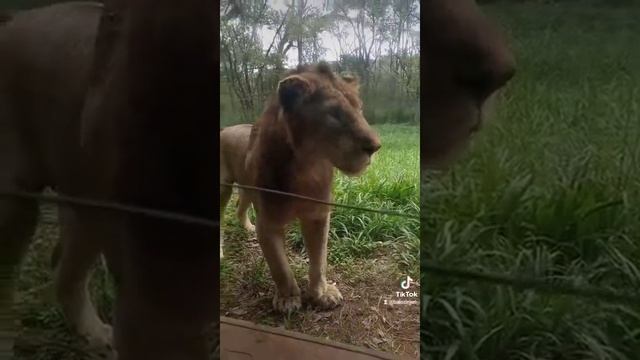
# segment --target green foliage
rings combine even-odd
[[[425,259],[467,270],[495,272],[513,276],[528,276],[580,286],[588,285],[611,289],[635,291],[640,284],[639,211],[635,205],[640,201],[640,188],[636,179],[640,174],[640,128],[637,122],[640,116],[640,48],[634,45],[640,33],[640,11],[636,8],[605,8],[580,2],[544,6],[530,2],[522,4],[501,3],[484,9],[506,27],[517,57],[518,73],[501,99],[496,116],[473,144],[473,148],[449,174],[426,174],[424,178],[422,214],[429,217],[422,225],[422,249]],[[434,359],[610,359],[625,360],[636,359],[640,346],[640,306],[606,304],[564,296],[541,295],[534,292],[450,279],[423,273],[423,353]]]

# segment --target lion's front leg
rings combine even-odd
[[[265,216],[258,216],[256,223],[256,229],[257,237],[266,260],[269,266],[272,277],[276,285],[276,292],[273,301],[273,306],[276,311],[287,313],[298,310],[301,306],[301,302],[300,291],[288,262],[284,245],[285,235],[285,224],[272,224]]]
[[[103,357],[115,355],[112,348],[112,328],[100,319],[91,301],[89,290],[89,284],[92,267],[99,257],[104,237],[108,237],[106,226],[100,226],[100,219],[103,219],[98,212],[84,211],[61,208],[59,212],[61,229],[60,245],[60,257],[55,265],[55,278],[56,296],[71,327],[82,336],[86,337],[92,347],[101,352]]]
[[[331,309],[336,307],[341,304],[343,298],[340,292],[335,285],[327,283],[326,277],[327,259],[327,247],[330,219],[330,215],[328,214],[322,217],[309,219],[301,219],[301,223],[302,233],[309,257],[310,268],[309,271],[309,291],[312,302],[317,306],[323,309]]]

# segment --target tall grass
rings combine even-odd
[[[419,143],[418,128],[414,126],[389,124],[374,126],[380,135],[383,146],[376,156],[370,168],[359,179],[352,179],[339,174],[334,184],[334,193],[336,202],[367,208],[389,210],[415,216],[419,214]],[[341,208],[337,208],[332,217],[332,236],[335,240],[330,255],[335,260],[346,259],[356,255],[360,257],[369,256],[377,249],[394,257],[401,267],[413,274],[419,274],[419,221],[402,217],[391,216]]]
[[[508,30],[518,62],[518,74],[506,90],[497,115],[478,138],[468,155],[447,174],[426,173],[423,179],[423,214],[430,218],[422,224],[423,252],[425,259],[472,271],[485,271],[621,290],[637,290],[640,284],[639,213],[635,204],[640,202],[639,174],[640,128],[640,8],[631,6],[611,8],[586,2],[568,2],[560,4],[494,4],[484,9]],[[637,359],[640,352],[640,306],[615,305],[563,296],[545,295],[498,286],[447,279],[423,273],[422,353],[433,359]]]

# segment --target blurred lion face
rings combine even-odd
[[[445,166],[462,150],[466,147],[473,133],[480,129],[489,99],[512,78],[515,72],[515,61],[502,35],[481,12],[474,0],[430,0],[423,3],[423,26],[427,29],[423,32],[424,44],[424,70],[425,82],[422,97],[424,113],[421,125],[421,167],[426,168],[433,168]]]

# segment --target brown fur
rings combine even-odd
[[[95,164],[105,164],[95,159],[108,159],[111,167],[100,166],[94,170],[105,182],[96,188],[96,194],[117,201],[177,212],[218,221],[215,160],[219,146],[215,133],[218,129],[219,110],[211,100],[217,98],[219,38],[214,22],[218,14],[217,2],[208,0],[173,1],[169,0],[120,0],[122,24],[106,18],[116,35],[106,40],[105,52],[112,55],[103,72],[105,81],[96,78],[95,106],[85,112],[85,144]],[[119,281],[115,313],[114,341],[121,360],[138,359],[208,359],[207,328],[219,318],[219,260],[214,240],[217,229],[137,216],[125,216],[114,224],[119,235],[105,242],[106,258]]]
[[[277,92],[249,134],[247,126],[227,128],[221,132],[221,145],[230,148],[234,140],[243,139],[242,146],[235,148],[235,154],[221,150],[221,181],[232,182],[293,193],[330,202],[334,167],[352,176],[360,174],[369,164],[372,156],[380,147],[380,140],[362,115],[362,103],[359,97],[357,79],[348,76],[342,77],[336,76],[325,63],[314,66],[303,66],[289,73],[280,81]],[[341,302],[342,297],[337,288],[326,281],[326,260],[330,210],[327,206],[268,193],[251,191],[246,193],[257,210],[257,236],[277,287],[273,303],[275,310],[292,312],[301,306],[300,291],[287,262],[284,246],[284,228],[295,219],[300,219],[304,239],[310,259],[310,283],[309,294],[313,303],[322,308],[333,308]],[[222,157],[233,156],[236,166],[244,162],[245,167],[232,168]],[[226,203],[229,189],[221,188],[221,210]]]
[[[80,116],[90,65],[87,60],[91,58],[95,33],[102,6],[92,3],[74,3],[15,13],[12,20],[0,26],[0,145],[0,189],[37,192],[49,186],[66,195],[83,196],[89,191],[83,179],[85,159],[80,149]],[[56,293],[71,327],[88,338],[93,345],[104,347],[112,341],[111,328],[100,321],[90,301],[87,287],[88,271],[100,250],[91,239],[98,235],[90,234],[79,220],[88,212],[84,209],[61,207],[59,211],[61,239],[78,238],[79,247],[72,249],[83,255],[67,262],[68,254],[60,254],[64,259],[56,270]],[[28,246],[35,227],[38,210],[38,204],[2,198],[0,204],[0,266],[17,269]],[[4,282],[0,279],[0,297],[10,296],[15,285],[12,280]]]
[[[421,126],[421,166],[425,168],[443,166],[466,146],[472,134],[478,130],[482,124],[487,100],[514,75],[514,59],[503,37],[481,12],[474,0],[432,0],[423,3],[422,29],[424,60],[423,70],[424,78],[424,85],[421,99],[424,111]]]
[[[216,121],[218,111],[209,99],[216,97],[218,37],[213,24],[217,9],[214,2],[198,0],[177,3],[165,0],[108,1],[97,47],[100,57],[91,61],[102,8],[94,3],[67,3],[13,14],[13,19],[0,27],[0,169],[0,190],[39,191],[49,186],[64,194],[104,199],[184,213],[217,220],[215,181]],[[56,277],[57,295],[73,328],[87,336],[95,344],[109,348],[112,330],[97,317],[87,293],[88,271],[100,252],[104,252],[118,287],[113,338],[120,360],[145,359],[208,359],[205,328],[218,317],[218,264],[213,229],[109,212],[65,207],[60,209],[62,247]],[[2,198],[0,202],[0,269],[17,269],[36,225],[37,204]],[[11,301],[16,278],[0,276],[0,306]],[[83,112],[83,101],[86,90],[91,89]]]

